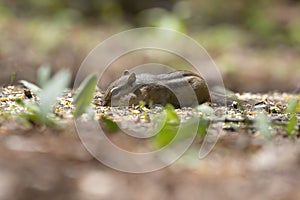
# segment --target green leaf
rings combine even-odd
[[[288,104],[286,111],[286,113],[295,114],[297,111],[299,105],[299,101],[295,98],[289,100],[287,106]]]
[[[115,132],[119,130],[119,128],[117,124],[116,122],[115,124],[115,122],[111,120],[106,117],[102,116],[101,119],[101,120],[108,130],[110,132]]]
[[[42,119],[46,121],[47,115],[51,110],[53,105],[55,104],[57,97],[61,95],[63,91],[67,88],[68,85],[70,80],[71,74],[68,70],[63,70],[59,72],[58,72],[47,84],[41,93],[38,94],[38,95],[40,99],[40,106],[42,118]]]
[[[25,80],[20,80],[19,82],[25,86],[25,87],[29,89],[35,94],[37,94],[41,92],[41,88],[34,84]]]
[[[214,116],[214,112],[213,108],[212,108],[209,106],[205,104],[202,104],[200,105],[195,108],[196,110],[196,111],[200,112],[205,116]]]
[[[52,79],[49,80],[50,74],[50,68],[46,66],[42,66],[38,72],[38,76],[39,81],[43,86],[43,90],[34,84],[24,80],[20,81],[26,87],[32,90],[39,98],[39,104],[35,102],[28,102],[20,100],[16,100],[18,104],[26,108],[26,112],[20,115],[20,119],[27,124],[36,125],[45,125],[51,127],[62,125],[55,115],[53,111],[53,106],[56,102],[57,99],[67,87],[69,83],[71,77],[71,73],[67,70],[63,70],[54,75]]]
[[[292,136],[294,131],[296,130],[297,120],[297,116],[296,116],[298,109],[299,105],[299,101],[295,98],[294,99],[290,99],[288,102],[288,106],[286,110],[286,113],[290,114],[291,116],[288,122],[288,123],[285,128],[287,132],[288,136]]]
[[[192,136],[196,136],[194,134],[198,127],[199,120],[196,118],[192,118],[179,125],[173,124],[172,124],[165,122],[164,126],[162,128],[154,138],[154,144],[157,148],[161,148],[164,147],[169,144],[174,140],[174,142],[178,142],[186,139]]]
[[[267,115],[261,113],[256,117],[254,125],[259,132],[264,136],[264,138],[269,140],[272,139],[273,135],[272,126],[270,118],[266,116]]]
[[[166,105],[163,111],[164,115],[157,115],[154,119],[153,118],[154,123],[160,123],[159,127],[163,127],[160,130],[153,139],[154,145],[158,148],[163,147],[170,143],[174,137],[175,137],[178,130],[179,125],[180,121],[174,108],[171,104],[167,104],[169,105]]]
[[[19,98],[18,97],[15,101],[17,104],[23,107],[25,107],[25,104],[23,100]]]
[[[165,146],[169,144],[173,139],[175,137],[178,130],[178,126],[173,125],[169,125],[165,124],[155,137],[154,140],[154,145],[158,148],[164,147]]]
[[[16,72],[13,72],[11,75],[11,81],[10,83],[12,86],[16,78]]]
[[[39,68],[37,72],[37,82],[40,87],[43,88],[45,87],[50,78],[51,73],[51,69],[49,65],[47,64],[45,64],[40,67]]]
[[[180,120],[174,108],[171,104],[167,104],[165,108],[163,112],[164,112],[164,119],[161,119],[161,115],[158,116],[153,120],[159,123],[163,123],[164,124],[158,127],[162,127],[160,131],[158,132],[154,138],[154,145],[157,147],[163,147],[169,144],[173,139],[176,135],[178,131],[180,123]]]
[[[292,136],[294,131],[296,130],[297,118],[295,114],[293,114],[288,123],[286,127],[286,129],[288,136],[292,137],[290,136]]]
[[[197,132],[200,136],[202,136],[206,135],[207,131],[208,128],[210,124],[210,120],[206,117],[211,117],[215,116],[215,114],[213,108],[212,108],[206,104],[201,104],[194,109],[202,114],[202,116],[199,120],[199,124]]]
[[[158,127],[162,127],[160,130],[153,139],[154,139],[154,144],[157,148],[161,148],[164,147],[174,140],[174,142],[182,141],[183,140],[195,135],[195,131],[199,131],[199,129],[200,125],[206,130],[210,122],[206,121],[205,122],[205,127],[204,124],[200,124],[199,123],[199,119],[195,117],[191,118],[181,124],[180,119],[172,105],[166,105],[165,109],[164,110],[164,119],[162,119],[161,115],[155,118],[154,117],[154,122],[157,121],[160,123],[164,123]]]
[[[205,136],[207,132],[207,130],[210,124],[210,121],[208,119],[200,118],[199,120],[199,124],[197,132],[200,136]]]
[[[83,81],[79,87],[76,92],[76,96],[75,94],[74,99],[75,108],[74,117],[77,118],[83,114],[88,106],[89,106],[94,96],[95,91],[97,83],[97,75],[95,74],[91,74]]]
[[[33,102],[24,102],[23,100],[23,105],[27,110],[27,112],[19,114],[19,120],[25,125],[30,127],[33,125],[45,125],[51,127],[55,127],[61,125],[62,125],[58,119],[57,121],[55,114],[53,113],[48,113],[47,117],[45,119],[41,112],[40,106],[37,104]]]
[[[139,104],[140,109],[141,108],[145,107],[146,103],[144,101],[140,101]]]
[[[164,110],[166,116],[166,120],[165,121],[167,124],[178,125],[180,124],[180,120],[174,108],[171,104],[167,104]]]

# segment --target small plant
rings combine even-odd
[[[196,111],[200,112],[202,115],[199,120],[199,124],[197,133],[201,136],[205,136],[207,132],[207,130],[210,124],[210,120],[207,118],[210,117],[215,116],[214,111],[211,107],[205,104],[203,104],[196,107]]]
[[[180,123],[180,120],[173,106],[169,104],[165,107],[164,111],[163,111],[165,115],[165,119],[163,121],[160,116],[154,119],[154,120],[159,123],[163,123],[163,125],[161,129],[154,138],[154,143],[156,147],[163,147],[169,144],[177,134]]]
[[[41,88],[34,84],[25,80],[20,80],[19,82],[25,86],[26,88],[30,89],[33,93],[37,95],[38,94],[41,92]]]
[[[59,125],[59,121],[60,121],[54,112],[54,106],[58,97],[66,90],[70,82],[71,74],[68,70],[61,70],[50,79],[51,71],[49,65],[42,65],[38,70],[38,79],[39,86],[24,80],[20,81],[23,85],[31,90],[39,99],[39,103],[32,102],[19,100],[16,102],[27,110],[20,115],[20,120],[29,124],[34,124],[51,126],[51,127]],[[97,75],[90,75],[84,80],[77,90],[74,98],[75,108],[74,117],[77,118],[84,113],[91,102],[94,94],[97,82]]]
[[[81,83],[79,87],[76,91],[76,93],[74,97],[75,110],[74,114],[74,118],[77,118],[83,114],[86,110],[90,104],[94,96],[95,91],[97,83],[97,78],[96,74],[91,74]]]
[[[146,106],[146,102],[144,101],[140,101],[139,104],[139,108],[143,109],[144,111],[144,112],[143,116],[146,121],[150,121],[149,112],[149,110]]]
[[[47,64],[45,64],[41,66],[37,71],[37,83],[40,87],[44,88],[47,84],[50,78],[51,74],[51,69],[49,65]]]
[[[14,85],[13,84],[15,80],[17,75],[16,72],[14,72],[11,74],[11,78],[10,85]]]
[[[197,135],[204,136],[206,133],[210,123],[210,121],[207,117],[215,115],[213,109],[207,105],[203,104],[195,108],[196,111],[201,112],[202,116],[198,117],[193,117],[181,123],[179,118],[173,106],[171,105],[167,105],[164,110],[165,118],[164,120],[159,119],[161,118],[155,119],[164,123],[161,129],[158,133],[154,138],[154,142],[155,146],[160,148],[165,146],[169,144],[175,137],[177,133],[178,135],[175,142],[183,140],[188,138],[194,136],[193,132],[197,131]]]
[[[296,126],[297,124],[297,113],[300,108],[299,102],[300,101],[295,98],[288,101],[288,105],[286,111],[286,113],[290,115],[289,121],[288,122],[285,128],[288,136],[291,137],[293,136],[294,131],[296,131],[298,127]]]
[[[118,127],[117,123],[106,117],[102,116],[101,119],[101,121],[105,126],[109,132],[115,132],[119,130],[119,125]]]
[[[67,87],[70,81],[71,73],[67,70],[62,70],[56,74],[50,79],[46,79],[42,80],[45,81],[42,88],[41,88],[34,84],[24,80],[20,81],[25,87],[29,88],[32,92],[36,94],[39,99],[39,103],[18,100],[17,103],[25,108],[26,108],[26,112],[21,114],[21,119],[25,119],[29,122],[33,124],[45,125],[50,126],[55,126],[59,124],[59,120],[57,120],[55,115],[53,111],[53,106],[55,103],[58,96],[60,96]],[[39,72],[41,71],[39,68]]]
[[[274,135],[274,131],[273,131],[271,119],[267,116],[265,114],[261,113],[256,118],[254,122],[254,125],[258,131],[262,134],[264,138],[268,140],[272,139]]]

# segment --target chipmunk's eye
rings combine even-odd
[[[111,90],[111,95],[114,96],[118,94],[120,90],[121,89],[116,87]]]

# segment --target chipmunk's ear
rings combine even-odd
[[[123,75],[129,75],[130,74],[129,70],[124,70]]]
[[[131,73],[128,78],[127,83],[132,86],[132,85],[136,80],[136,74],[135,73]]]

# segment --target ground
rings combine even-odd
[[[299,199],[300,175],[298,171],[300,163],[299,131],[294,132],[293,137],[289,137],[280,127],[275,129],[276,133],[271,140],[266,139],[262,134],[250,126],[246,127],[241,123],[232,119],[239,116],[239,109],[228,106],[232,113],[227,117],[239,126],[233,126],[231,121],[229,126],[224,126],[218,141],[210,154],[203,159],[198,159],[199,149],[203,141],[203,137],[197,137],[193,144],[185,154],[173,164],[157,171],[141,174],[134,174],[117,171],[106,166],[97,160],[86,150],[78,136],[74,122],[67,113],[64,118],[62,113],[59,113],[65,123],[64,127],[52,128],[38,125],[26,126],[16,119],[3,117],[4,109],[12,105],[18,106],[13,103],[18,96],[26,99],[23,87],[9,87],[1,88],[1,108],[2,116],[0,123],[0,174],[1,180],[0,189],[1,199],[184,199],[295,199]],[[240,95],[240,99],[251,98],[256,100],[267,96],[264,103],[253,104],[248,115],[264,110],[273,103],[279,109],[285,109],[287,100],[295,96],[287,94],[273,94],[255,95],[247,93]],[[121,131],[108,134],[109,138],[119,145],[136,150],[146,150],[139,144],[134,140],[128,140]],[[186,116],[185,112],[190,112],[189,109],[178,109],[179,116]],[[286,122],[284,114],[276,113],[282,118],[281,122]],[[137,115],[138,107],[128,111]],[[91,137],[89,142],[93,143],[95,138]],[[110,108],[102,109],[102,114]],[[134,120],[128,115],[126,120]],[[9,99],[4,90],[10,93]],[[269,114],[276,120],[273,113]],[[59,99],[62,103],[66,100]]]

